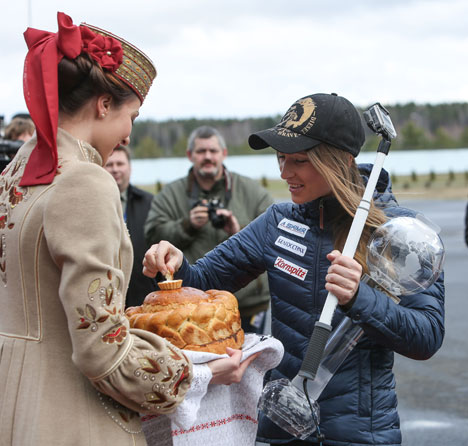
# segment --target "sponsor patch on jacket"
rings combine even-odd
[[[282,230],[295,235],[299,236],[303,238],[306,234],[309,229],[311,229],[307,225],[287,219],[288,218],[283,218],[279,223],[277,227]]]
[[[301,267],[295,264],[280,257],[277,257],[274,264],[274,267],[283,271],[284,272],[301,280],[304,281],[307,274],[308,270]]]
[[[302,256],[304,256],[307,250],[307,248],[305,245],[301,244],[289,239],[282,236],[279,236],[275,242],[275,246],[276,245],[289,251],[295,254]]]

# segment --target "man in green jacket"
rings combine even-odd
[[[146,243],[153,244],[165,239],[183,251],[186,258],[191,264],[245,226],[262,213],[273,203],[273,197],[254,180],[227,170],[223,163],[227,155],[227,148],[223,137],[217,129],[207,126],[203,126],[194,130],[188,138],[187,156],[193,165],[186,176],[166,185],[153,199],[145,226]],[[239,302],[243,329],[247,332],[262,333],[265,320],[265,311],[268,307],[270,297],[265,273],[235,294]]]

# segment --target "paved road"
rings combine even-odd
[[[427,361],[415,361],[396,355],[395,362],[395,369],[399,407],[404,446],[468,446],[468,275],[468,249],[464,243],[463,230],[466,201],[413,201],[400,204],[422,212],[441,227],[441,236],[446,249],[445,273],[446,295],[446,333],[443,346],[435,356]]]
[[[403,440],[402,446],[468,446],[468,250],[463,239],[465,201],[418,201],[402,201],[401,205],[420,211],[439,226],[446,251],[445,270],[446,298],[446,333],[443,346],[434,357],[426,361],[414,361],[395,354],[395,371]]]

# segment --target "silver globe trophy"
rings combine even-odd
[[[429,287],[440,275],[445,256],[445,251],[439,235],[440,228],[420,214],[415,217],[398,217],[390,220],[375,230],[368,244],[367,259],[370,278],[390,294],[395,296],[415,294]]]
[[[368,243],[367,263],[370,273],[363,276],[363,282],[384,292],[396,303],[400,303],[400,296],[408,295],[420,292],[432,285],[438,278],[442,270],[445,254],[444,246],[438,234],[439,228],[419,215],[415,217],[397,217],[388,221],[375,230]],[[359,340],[363,334],[363,329],[346,316],[332,332],[326,344],[316,375],[313,380],[305,379],[299,374],[290,382],[286,379],[271,381],[265,387],[259,402],[259,408],[274,422],[290,434],[303,440],[312,435],[319,425],[320,410],[317,401],[327,384]]]
[[[333,375],[362,336],[363,330],[346,316],[332,332],[332,320],[338,301],[335,295],[329,292],[319,320],[315,324],[299,373],[291,382],[285,379],[268,382],[259,401],[259,409],[283,430],[300,439],[306,439],[315,432],[319,443],[323,444],[324,438],[320,431],[320,412],[317,400]],[[373,194],[385,159],[388,154],[392,139],[396,137],[396,133],[387,110],[377,102],[364,112],[366,123],[374,132],[382,137],[377,150],[377,155],[362,198],[355,215],[342,254],[353,258],[367,219]],[[393,283],[392,292],[406,288],[404,284],[397,285],[399,276],[393,263],[389,261],[387,265],[391,267],[385,274],[375,273],[380,267],[370,268],[374,277],[368,276],[363,279],[384,289],[389,283]],[[380,241],[371,247],[375,255],[375,259],[382,259],[377,254],[380,247],[392,247],[391,243]],[[440,273],[441,264],[435,263],[431,271],[440,271],[433,273],[432,278],[434,282]],[[442,246],[442,262],[443,260],[443,247],[439,237],[433,233],[431,238],[425,241],[439,242],[435,246]],[[389,278],[381,286],[377,281],[382,277]],[[382,250],[386,259],[393,253]],[[431,256],[426,256],[422,262],[425,266]],[[388,292],[398,303],[398,297]],[[410,241],[406,235],[402,240]],[[407,261],[412,262],[412,255]],[[392,231],[384,233],[390,235]],[[419,238],[415,243],[420,243]]]

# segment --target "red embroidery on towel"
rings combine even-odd
[[[234,414],[228,417],[192,426],[190,429],[176,429],[172,431],[172,436],[177,436],[191,433],[196,432],[207,429],[219,427],[235,421],[245,421],[250,422],[254,424],[259,424],[257,419],[246,414]],[[160,415],[146,415],[140,418],[143,423],[144,422],[158,417]]]

